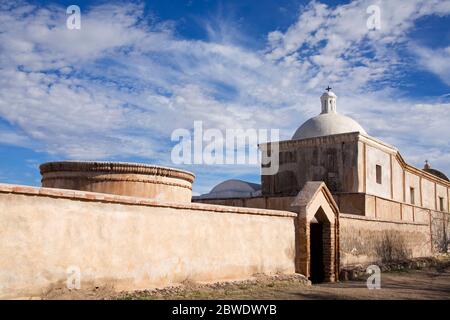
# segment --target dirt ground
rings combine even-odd
[[[381,289],[371,290],[367,288],[365,279],[353,281],[343,281],[335,283],[326,283],[314,285],[308,285],[306,280],[302,275],[270,277],[272,278],[262,277],[255,280],[201,285],[188,282],[181,286],[149,291],[115,293],[113,288],[96,288],[88,290],[77,290],[73,291],[61,290],[54,290],[46,295],[43,299],[131,299],[136,300],[173,299],[262,299],[289,300],[332,299],[439,299],[450,300],[450,260],[440,265],[419,270],[410,270],[398,272],[386,272],[381,274]]]
[[[275,299],[349,299],[353,300],[358,299],[441,299],[450,300],[450,268],[448,267],[444,270],[437,270],[436,268],[424,270],[417,270],[405,272],[394,272],[382,274],[381,279],[381,289],[375,290],[371,290],[367,289],[366,280],[356,281],[351,281],[314,285],[304,289],[299,289],[288,287]]]
[[[366,280],[349,281],[334,283],[327,283],[309,286],[297,281],[272,281],[247,285],[236,286],[230,285],[219,289],[215,288],[186,288],[178,292],[162,294],[136,293],[125,295],[119,298],[132,299],[268,299],[291,300],[330,299],[439,299],[450,300],[450,265],[443,267],[432,267],[427,269],[385,273],[381,277],[381,289],[367,290]]]

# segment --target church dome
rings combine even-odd
[[[292,138],[293,140],[302,139],[331,135],[343,133],[355,132],[359,132],[365,134],[366,132],[356,121],[349,117],[336,113],[328,113],[324,114],[321,114],[308,120],[298,128]]]
[[[298,128],[292,138],[293,140],[324,136],[345,133],[358,132],[366,134],[366,131],[356,121],[349,117],[340,114],[336,112],[336,100],[337,96],[327,88],[328,91],[321,96],[322,110],[321,114],[308,120]]]
[[[430,163],[429,165],[428,160],[426,160],[425,163],[425,165],[423,169],[425,171],[447,181],[450,181],[448,177],[442,172],[438,170],[431,168]]]
[[[235,179],[231,179],[222,182],[215,186],[209,193],[196,197],[194,197],[198,199],[209,198],[242,198],[260,195],[261,185],[241,180]]]

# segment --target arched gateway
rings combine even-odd
[[[296,271],[306,276],[313,282],[332,282],[338,280],[339,264],[339,248],[338,229],[339,210],[330,192],[324,182],[315,181],[311,181],[306,183],[303,188],[296,197],[292,205],[299,214],[297,219],[296,252]]]

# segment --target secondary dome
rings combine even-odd
[[[243,198],[255,196],[260,195],[261,185],[240,180],[236,179],[231,179],[222,182],[215,186],[209,193],[196,197],[196,198],[200,199],[207,198]]]
[[[425,161],[425,165],[423,169],[423,170],[438,177],[447,181],[450,181],[446,175],[442,172],[438,170],[431,168],[430,164],[429,164],[428,160]]]
[[[292,138],[293,140],[310,138],[330,135],[353,132],[358,132],[366,134],[366,131],[356,121],[349,117],[340,114],[336,112],[336,102],[337,96],[327,88],[328,91],[321,95],[322,113],[308,120],[298,128]]]

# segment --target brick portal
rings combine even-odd
[[[293,204],[297,209],[299,213],[296,226],[297,231],[296,242],[296,271],[304,275],[314,282],[333,282],[337,280],[339,271],[338,238],[337,230],[339,213],[338,208],[324,182],[308,182],[302,190],[297,196]]]

